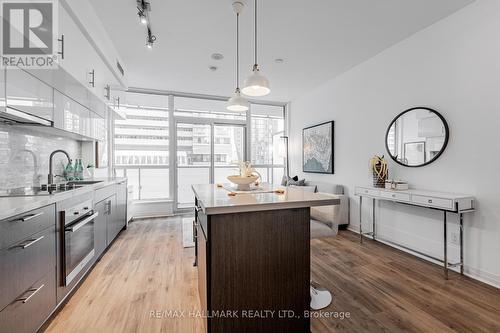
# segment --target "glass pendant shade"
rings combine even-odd
[[[270,93],[269,82],[265,76],[261,75],[259,69],[256,67],[254,67],[253,72],[245,81],[242,89],[242,93],[247,96],[258,97],[267,95]]]
[[[227,110],[237,112],[244,112],[249,110],[249,103],[245,98],[241,96],[240,91],[241,90],[237,89],[233,95],[228,101]]]

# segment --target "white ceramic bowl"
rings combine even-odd
[[[259,179],[258,175],[246,177],[237,175],[232,175],[234,176],[228,176],[227,179],[232,183],[236,185],[236,189],[244,191],[245,190],[250,190],[250,185]]]

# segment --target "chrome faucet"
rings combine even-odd
[[[67,156],[68,162],[69,164],[71,161],[69,154],[66,151],[62,150],[55,150],[50,154],[49,161],[49,168],[48,181],[48,185],[54,184],[53,183],[54,178],[53,171],[53,156],[58,153],[62,153]]]

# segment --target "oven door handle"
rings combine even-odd
[[[74,232],[81,228],[82,227],[96,218],[99,214],[98,211],[90,216],[84,219],[84,220],[65,229],[66,232]]]

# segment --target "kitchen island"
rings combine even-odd
[[[310,206],[337,205],[341,201],[334,196],[308,192],[298,189],[288,188],[281,194],[275,192],[276,188],[265,187],[263,192],[237,193],[232,197],[226,185],[224,188],[211,184],[192,186],[195,196],[196,217],[194,223],[196,243],[196,263],[198,270],[198,284],[202,313],[205,319],[205,332],[310,332],[308,314],[310,298],[309,284],[310,280]]]

